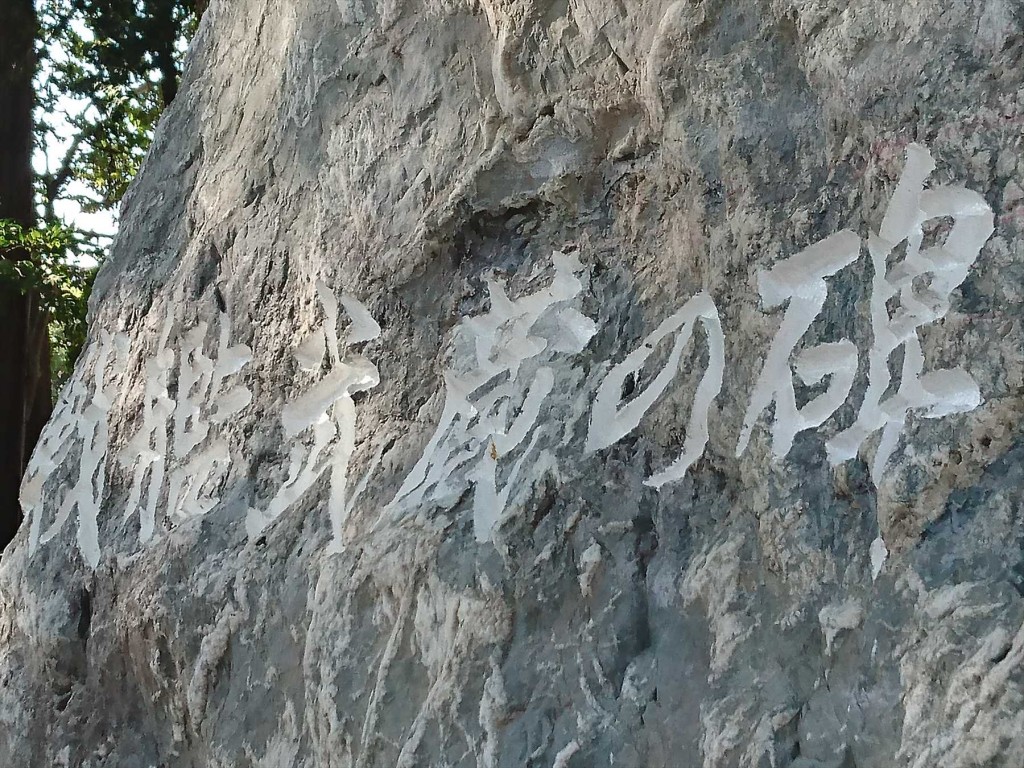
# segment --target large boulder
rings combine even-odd
[[[574,768],[1024,766],[1024,15],[1015,0],[894,3],[887,0],[573,0],[213,1],[194,42],[185,81],[123,206],[120,237],[95,286],[90,342],[34,456],[21,493],[27,519],[0,566],[0,765],[22,767],[449,766]]]

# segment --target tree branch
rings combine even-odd
[[[86,139],[86,130],[76,136],[69,146],[56,173],[44,175],[44,187],[45,197],[44,204],[48,214],[52,214],[52,207],[58,196],[71,177],[73,164],[81,145]]]

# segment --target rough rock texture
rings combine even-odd
[[[123,207],[122,232],[96,286],[91,343],[26,481],[27,521],[0,568],[0,764],[7,766],[212,766],[754,767],[1024,766],[1024,756],[1024,11],[1016,0],[768,0],[478,0],[213,0],[193,47],[187,78]],[[946,409],[917,400],[889,460],[873,476],[878,432],[833,466],[825,446],[863,411],[877,326],[879,276],[867,249],[910,162],[927,149],[936,164],[928,183],[976,191],[994,214],[994,230],[937,320],[912,327],[928,370],[963,368],[981,392]],[[767,306],[758,273],[843,229],[859,238],[853,261],[827,274],[828,297],[793,353],[849,338],[860,354],[850,395],[821,426],[800,432],[786,457],[773,456],[770,405],[738,459],[736,441],[786,305]],[[684,477],[655,488],[643,483],[699,439],[698,387],[709,381],[708,443]],[[693,318],[691,342],[645,339],[702,290],[718,310]],[[893,395],[909,346],[880,357]],[[925,227],[925,245],[948,236],[948,216]],[[637,349],[651,355],[642,369],[615,368]],[[724,339],[721,391],[713,378],[716,338]],[[798,404],[826,391],[794,380]],[[878,305],[895,318],[911,290]],[[902,244],[887,259],[898,270]]]

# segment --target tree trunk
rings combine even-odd
[[[180,33],[180,26],[175,20],[175,13],[179,0],[157,0],[148,7],[148,31],[147,38],[152,51],[156,66],[160,74],[159,84],[163,109],[171,105],[177,94],[180,76],[175,55],[175,45]]]
[[[35,292],[23,294],[11,285],[0,284],[0,450],[0,548],[5,547],[13,537],[22,519],[18,496],[21,477],[32,449],[50,412],[50,367],[46,317]],[[34,41],[38,32],[33,0],[5,0],[0,6],[0,148],[0,218],[13,220],[27,227],[35,224],[31,159],[33,132],[33,78],[35,67]],[[4,259],[26,259],[30,256],[21,250],[5,254]]]

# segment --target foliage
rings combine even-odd
[[[12,220],[0,220],[0,282],[13,287],[21,293],[36,292],[49,319],[52,388],[54,396],[64,384],[85,341],[88,296],[96,271],[95,267],[82,266],[68,256],[79,246],[76,231],[56,223],[44,228],[25,228]]]
[[[61,164],[40,176],[44,205],[66,194],[69,182],[76,180],[87,190],[72,196],[86,212],[114,209],[140,166],[160,114],[176,95],[180,69],[186,42],[194,32],[197,16],[194,0],[42,0],[39,6],[41,41],[37,101],[39,108],[38,134],[41,142],[68,144]]]
[[[109,245],[111,232],[91,232],[73,219],[63,219],[60,212],[77,208],[86,214],[104,213],[113,223],[121,199],[138,170],[148,148],[160,114],[176,95],[183,57],[205,0],[37,0],[39,65],[36,81],[36,130],[37,158],[47,162],[37,174],[36,189],[43,226],[26,230],[10,222],[0,222],[0,256],[17,247],[30,254],[29,261],[1,261],[0,279],[41,290],[50,319],[55,384],[68,376],[84,340],[87,299],[96,268],[83,267],[101,262]]]

